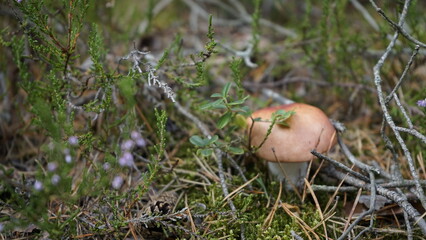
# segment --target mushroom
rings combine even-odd
[[[336,132],[332,124],[323,111],[316,107],[307,104],[299,103],[293,103],[261,109],[253,113],[251,117],[247,119],[248,126],[250,145],[258,149],[255,153],[257,156],[267,161],[270,172],[274,175],[281,181],[286,180],[286,188],[291,190],[292,186],[299,187],[303,185],[303,179],[306,175],[309,162],[315,158],[310,152],[314,149],[321,153],[327,152],[330,148],[336,144]],[[293,111],[293,113],[289,118],[285,119],[285,124],[275,123],[266,139],[265,138],[270,127],[272,115],[279,110]],[[258,118],[262,119],[257,121]]]

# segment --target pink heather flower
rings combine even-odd
[[[108,171],[111,167],[110,163],[107,162],[103,164],[103,169],[106,171]]]
[[[417,105],[420,107],[426,107],[426,99],[422,100],[417,101]]]
[[[72,156],[70,155],[66,155],[65,158],[66,163],[71,163],[72,161]]]
[[[58,165],[57,164],[56,162],[49,162],[47,166],[47,170],[51,172],[55,171],[56,170]]]
[[[132,131],[131,133],[131,137],[138,147],[144,147],[146,146],[146,142],[145,140],[140,133],[136,131]]]
[[[124,151],[131,151],[135,144],[135,142],[134,141],[129,139],[129,140],[124,141],[121,145],[121,150]]]
[[[74,136],[70,136],[68,140],[69,144],[72,146],[77,146],[78,144],[78,137]]]
[[[122,156],[119,158],[119,162],[120,166],[125,166],[132,167],[134,163],[134,159],[132,154],[128,152],[124,152]]]
[[[43,189],[43,185],[40,181],[36,180],[34,183],[34,189],[37,191],[41,191]]]
[[[145,139],[144,138],[140,138],[135,140],[137,146],[140,147],[145,147],[147,144]]]
[[[114,189],[118,189],[122,186],[123,182],[123,178],[120,176],[115,176],[112,182],[112,186]]]
[[[58,184],[60,180],[60,176],[56,174],[54,174],[51,179],[51,183],[54,185],[57,185]]]
[[[140,133],[136,131],[132,131],[131,134],[131,138],[135,141],[138,139],[142,138],[141,134]]]

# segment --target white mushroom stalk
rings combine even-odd
[[[282,181],[286,183],[285,186],[288,191],[294,187],[298,188],[304,184],[304,179],[307,173],[307,169],[310,162],[268,162],[267,164],[270,172],[274,176],[275,176],[278,181]]]
[[[309,163],[315,158],[310,151],[314,149],[322,153],[327,152],[330,148],[336,144],[336,131],[326,115],[319,109],[310,105],[299,103],[294,103],[274,107],[264,108],[253,113],[247,120],[250,137],[250,145],[257,149],[255,154],[268,162],[268,167],[271,173],[280,181],[285,180],[285,185],[287,189],[299,188],[303,185]],[[280,110],[295,112],[292,115],[279,124],[275,123],[275,125],[271,128],[273,114]],[[267,136],[268,130],[270,130],[270,134]]]

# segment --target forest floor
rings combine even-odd
[[[425,3],[418,1],[378,1],[379,6],[373,1],[291,1],[145,0],[60,1],[10,0],[0,5],[0,239],[357,239],[425,239],[426,234],[424,186],[426,182],[425,156],[426,132],[426,43]],[[335,124],[340,143],[309,163],[309,171],[302,187],[295,189],[286,188],[269,172],[265,161],[256,155],[256,146],[251,146],[246,120],[256,110],[290,102],[304,103],[319,107]]]

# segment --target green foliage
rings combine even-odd
[[[149,0],[148,7],[146,11],[146,17],[148,22],[148,26],[147,26],[145,31],[147,34],[150,30],[152,26],[152,21],[154,16],[153,12],[154,8],[155,4],[154,6],[155,1],[153,0]]]
[[[42,126],[55,141],[59,141],[61,137],[60,129],[55,120],[54,122],[53,116],[51,113],[51,109],[48,102],[47,102],[42,98],[36,98],[33,104],[33,111],[38,117],[38,121],[37,123]]]
[[[205,156],[208,156],[212,154],[213,152],[213,148],[215,147],[215,143],[218,141],[219,137],[216,135],[210,138],[203,138],[197,135],[194,135],[189,139],[192,144],[200,148],[198,151],[198,153],[200,153]]]
[[[88,1],[63,1],[59,7],[64,11],[64,19],[61,14],[54,17],[50,13],[53,4],[48,4],[44,1],[25,1],[16,4],[24,15],[20,22],[25,34],[24,36],[13,36],[9,42],[2,37],[2,45],[10,47],[15,65],[19,68],[20,85],[28,95],[28,103],[34,116],[32,123],[33,127],[38,127],[39,133],[49,137],[47,143],[40,148],[41,160],[37,161],[39,169],[36,174],[37,187],[30,185],[28,195],[25,199],[25,204],[21,201],[13,206],[22,217],[10,219],[11,226],[26,226],[31,223],[36,224],[38,228],[49,233],[51,238],[62,238],[71,235],[75,225],[75,219],[82,210],[76,204],[82,196],[94,196],[110,186],[109,173],[85,168],[81,173],[80,183],[77,188],[72,188],[75,180],[70,174],[76,166],[76,161],[79,157],[90,159],[90,151],[99,143],[99,139],[90,130],[79,134],[79,145],[80,149],[76,149],[65,142],[69,136],[74,135],[76,130],[73,125],[75,110],[70,98],[77,92],[87,90],[74,83],[69,77],[80,77],[73,60],[77,59],[77,40],[82,33]],[[93,77],[98,80],[93,88],[102,86],[104,95],[100,102],[96,99],[85,104],[83,108],[97,112],[101,112],[108,108],[111,99],[109,90],[114,81],[104,81],[108,76],[104,68],[106,50],[103,47],[103,40],[94,24],[88,40],[89,53],[93,63]],[[64,204],[64,213],[69,216],[64,222],[59,218],[51,220],[48,208],[49,201],[57,201]],[[41,76],[36,77],[29,71],[29,63],[41,69]],[[134,83],[130,80],[119,85],[126,94]],[[58,26],[64,22],[65,32],[57,31],[54,26]],[[49,164],[57,166],[49,170],[44,168]],[[27,55],[23,52],[28,48],[33,55]],[[19,196],[11,195],[11,201],[15,201]]]
[[[245,101],[250,97],[246,94],[241,83],[241,73],[240,69],[241,63],[241,59],[233,59],[230,64],[230,66],[232,73],[232,79],[234,83],[229,82],[224,85],[220,93],[213,93],[210,97],[217,100],[212,100],[204,103],[198,108],[202,111],[220,112],[216,122],[216,127],[219,129],[226,129],[227,132],[231,133],[235,131],[239,128],[245,128],[246,124],[244,118],[250,115],[251,112],[247,106],[244,106]],[[216,135],[211,138],[202,138],[195,135],[190,138],[190,142],[198,148],[198,152],[205,156],[211,155],[216,147],[220,148],[226,152],[238,155],[245,153],[242,148],[234,146],[228,142],[230,134],[226,134],[226,136],[222,139]],[[233,90],[235,87],[235,94]]]
[[[162,159],[165,152],[165,148],[167,140],[166,137],[166,127],[167,115],[164,110],[159,111],[155,108],[155,116],[157,124],[157,134],[159,141],[154,147],[156,155],[151,154],[151,161],[147,167],[147,172],[142,176],[141,183],[137,188],[136,194],[138,194],[133,197],[139,198],[143,196],[149,189],[149,185],[150,186],[157,176],[158,172],[160,168],[159,163]]]
[[[68,3],[64,2],[62,6],[65,12],[65,15],[63,19],[50,19],[48,14],[45,13],[51,9],[46,9],[45,1],[30,0],[18,3],[18,6],[26,18],[21,19],[22,28],[24,29],[30,45],[38,57],[51,66],[56,69],[62,69],[64,72],[72,59],[71,57],[75,51],[79,35],[84,22],[84,18],[89,4],[87,0],[81,0],[71,1]],[[67,23],[67,28],[64,35],[55,30],[54,24],[59,23],[61,20]]]
[[[24,56],[25,38],[23,37],[13,36],[10,42],[5,42],[3,43],[7,46],[11,46],[12,50],[12,54],[14,63],[15,63],[19,70],[19,74],[21,78],[24,82],[28,82],[29,78],[29,71],[28,67],[24,62],[22,58]]]
[[[230,62],[230,66],[232,73],[233,74],[231,74],[233,82],[236,84],[237,88],[237,97],[240,98],[244,98],[245,91],[244,90],[242,83],[242,79],[241,66],[242,62],[243,62],[241,58],[232,58],[234,59]]]
[[[253,49],[256,51],[259,40],[259,36],[261,35],[260,20],[260,15],[261,17],[260,10],[262,0],[253,0],[254,7],[254,11],[252,15],[252,20],[251,24],[252,26],[252,39]]]
[[[228,125],[231,121],[237,114],[241,114],[245,116],[249,115],[250,113],[249,109],[244,106],[240,106],[247,100],[249,96],[245,96],[240,99],[233,99],[230,95],[230,91],[233,83],[226,83],[221,92],[222,93],[216,93],[211,95],[212,98],[218,98],[217,100],[204,104],[199,108],[202,110],[209,110],[224,109],[225,111],[219,118],[216,125],[219,129],[221,129]]]
[[[278,110],[272,114],[272,121],[279,125],[284,127],[288,127],[287,119],[291,117],[296,112],[292,111]]]
[[[130,76],[122,76],[118,82],[118,86],[122,94],[122,96],[124,96],[129,106],[129,108],[133,107],[135,103],[134,95],[136,94],[136,90],[135,81],[134,77]]]
[[[208,30],[207,35],[208,41],[205,46],[205,48],[206,52],[204,52],[200,53],[200,56],[204,58],[207,58],[211,56],[211,54],[215,53],[216,52],[215,48],[217,45],[217,44],[214,38],[214,30],[212,24],[213,18],[211,14],[209,17]]]
[[[156,150],[157,156],[152,158],[154,159],[153,160],[159,161],[164,153],[165,148],[166,144],[166,127],[167,115],[165,111],[163,110],[159,112],[156,108],[155,110],[155,114],[158,130],[157,134],[160,142],[156,145],[154,146],[155,152]]]
[[[103,39],[98,26],[97,25],[93,23],[91,29],[89,37],[89,53],[93,62],[93,66],[92,67],[96,75],[99,76],[103,77],[105,73],[104,74],[103,64],[105,59],[106,51],[103,45]]]

